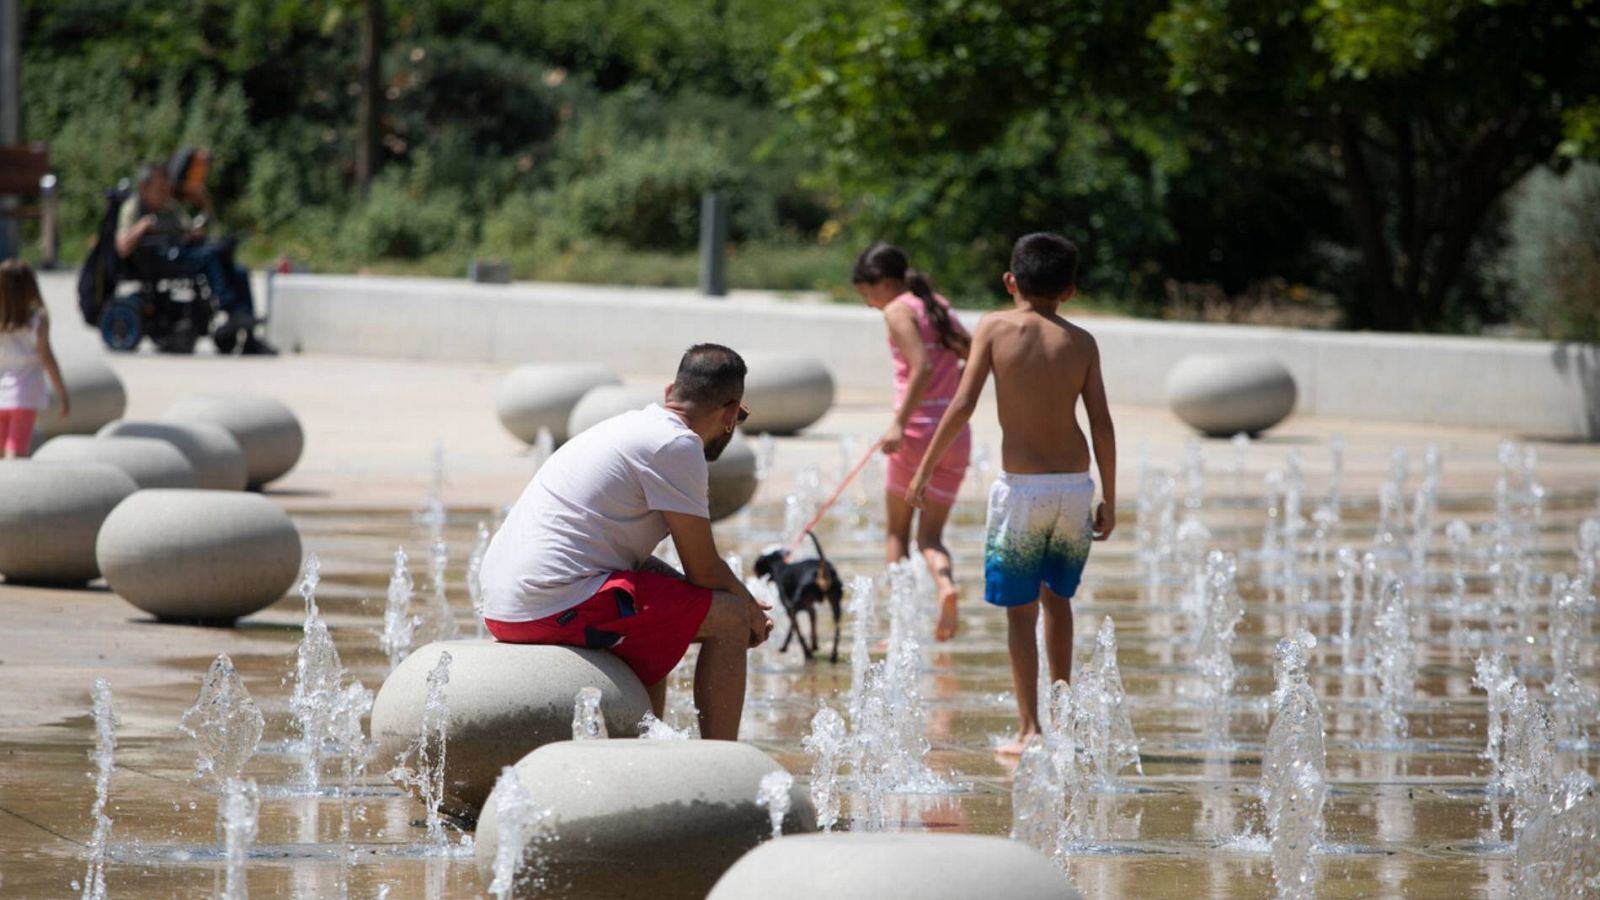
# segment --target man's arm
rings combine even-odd
[[[1115,435],[1102,377],[1098,347],[1091,337],[1089,343],[1091,354],[1082,396],[1089,422],[1093,449],[1101,481],[1102,503],[1095,516],[1095,540],[1106,540],[1115,527],[1116,483],[1116,458]]]
[[[757,646],[766,639],[770,629],[770,620],[764,612],[770,607],[755,599],[737,574],[731,570],[717,552],[709,520],[704,517],[675,512],[662,511],[688,581],[698,587],[729,592],[745,600],[749,604],[751,647]]]
[[[923,344],[914,313],[908,305],[896,303],[885,311],[886,323],[890,339],[908,365],[909,371],[906,393],[890,429],[885,433],[881,446],[884,453],[892,455],[898,448],[910,418],[920,406],[933,372],[933,364]]]
[[[130,215],[126,210],[119,219],[119,228],[114,241],[116,252],[119,257],[127,258],[134,252],[138,244],[155,225],[156,221],[155,216],[148,214],[141,216]]]
[[[909,486],[906,499],[913,507],[923,508],[923,493],[934,470],[969,420],[974,411],[992,366],[991,320],[985,319],[980,322],[973,337],[972,348],[961,381],[951,402],[940,421],[929,446]]]

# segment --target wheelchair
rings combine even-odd
[[[219,314],[214,291],[204,276],[170,260],[166,248],[154,245],[138,247],[127,259],[117,255],[115,243],[118,212],[131,191],[126,183],[106,192],[107,204],[97,238],[79,278],[79,308],[86,323],[97,328],[107,349],[119,352],[134,352],[147,336],[161,353],[192,354],[201,338],[212,337],[220,354],[233,351],[238,332],[213,333],[213,324]]]

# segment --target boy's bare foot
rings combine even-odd
[[[995,753],[1002,756],[1013,756],[1020,757],[1024,751],[1029,740],[1040,734],[1036,727],[1022,728],[1013,740],[996,748]]]
[[[950,586],[940,597],[941,608],[935,631],[935,640],[942,642],[951,640],[959,632],[959,622],[957,606],[958,593],[954,586]]]

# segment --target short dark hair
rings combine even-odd
[[[690,347],[682,357],[672,388],[673,398],[694,407],[711,408],[725,405],[742,397],[747,367],[741,356],[732,349],[718,344],[702,343]]]
[[[1016,282],[1018,290],[1024,297],[1043,298],[1056,298],[1075,286],[1078,264],[1078,250],[1072,242],[1057,234],[1046,232],[1039,232],[1023,236],[1015,243],[1010,263],[1010,270]]]

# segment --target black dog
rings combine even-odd
[[[831,662],[838,663],[842,593],[843,589],[837,571],[827,559],[815,535],[808,531],[818,557],[789,563],[783,550],[776,550],[757,558],[754,567],[755,575],[767,578],[777,586],[780,598],[790,618],[790,629],[779,652],[785,651],[798,632],[800,646],[808,662],[821,649],[815,606],[824,598],[832,609],[834,629]],[[808,647],[803,630],[798,627],[798,614],[805,611],[810,620],[812,639]]]

